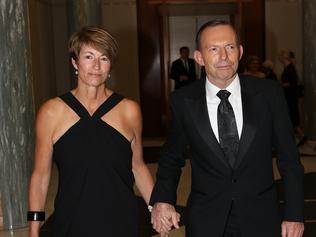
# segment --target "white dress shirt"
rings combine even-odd
[[[220,102],[220,98],[216,95],[221,89],[212,84],[207,78],[206,80],[206,93],[207,105],[208,113],[212,129],[218,141],[219,141],[218,132],[217,112],[218,106]],[[243,120],[242,108],[241,91],[239,78],[237,74],[235,78],[230,85],[226,88],[225,89],[231,93],[231,94],[228,99],[233,109],[236,121],[239,138],[240,138],[242,130]]]

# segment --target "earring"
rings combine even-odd
[[[112,75],[108,74],[108,78],[112,77],[110,76]]]
[[[75,74],[78,75],[78,71],[76,70],[75,69]]]

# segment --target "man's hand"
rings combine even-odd
[[[281,226],[282,230],[282,232],[281,236],[284,237],[301,237],[303,236],[304,228],[304,223],[300,222],[295,222],[283,221]]]
[[[180,220],[180,216],[172,205],[167,203],[156,203],[153,207],[151,215],[151,222],[153,226],[154,229],[159,233],[160,233],[161,237],[165,237],[168,236],[169,232],[173,226],[178,229],[179,227],[178,223]]]

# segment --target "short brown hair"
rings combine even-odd
[[[236,35],[237,46],[241,45],[240,44],[240,39],[239,35],[231,23],[223,19],[216,19],[209,21],[202,25],[199,29],[196,35],[195,41],[196,45],[196,49],[199,50],[201,49],[200,41],[202,33],[204,32],[204,30],[210,27],[223,26],[229,26],[232,28]]]
[[[68,45],[69,49],[70,57],[77,61],[78,58],[83,45],[88,45],[94,48],[99,51],[107,57],[110,61],[112,66],[116,58],[118,50],[118,45],[116,41],[112,35],[104,29],[94,26],[86,26],[71,35]]]

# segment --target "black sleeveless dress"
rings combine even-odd
[[[70,108],[79,115],[80,120],[67,130],[54,145],[53,158],[57,165],[59,172],[59,183],[58,192],[55,201],[55,208],[53,230],[53,237],[86,237],[90,236],[105,237],[134,237],[138,236],[138,208],[136,198],[133,191],[134,177],[132,171],[132,152],[129,141],[115,129],[100,118],[109,111],[123,99],[123,97],[114,93],[100,106],[91,117],[88,112],[78,100],[69,92],[60,97]]]

